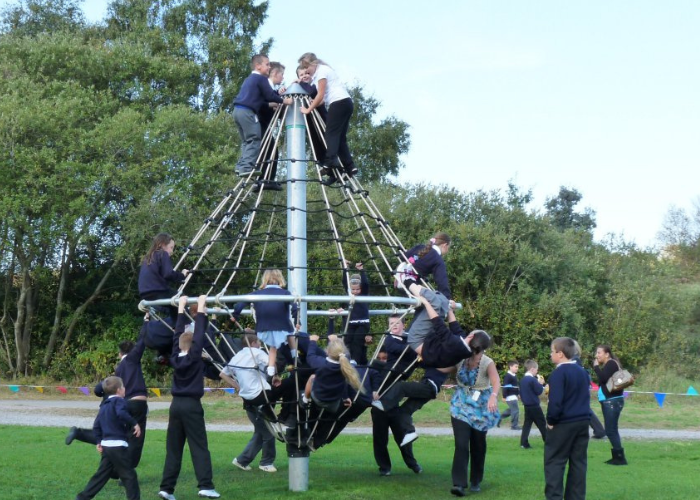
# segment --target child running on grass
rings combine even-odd
[[[83,491],[77,495],[76,500],[88,500],[94,498],[110,479],[114,473],[120,478],[126,491],[126,495],[129,500],[140,500],[140,492],[138,480],[128,449],[129,432],[139,438],[141,430],[137,422],[129,413],[124,399],[125,389],[121,378],[113,376],[106,378],[102,384],[107,399],[101,406],[93,427],[94,434],[97,442],[96,449],[102,456],[98,469],[89,481]]]

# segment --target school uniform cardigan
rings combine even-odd
[[[544,387],[539,382],[536,377],[529,374],[526,374],[522,379],[520,383],[520,394],[521,400],[524,406],[540,406],[540,401],[539,396],[543,393]]]
[[[104,440],[127,441],[130,429],[138,423],[130,414],[127,409],[126,401],[122,398],[117,396],[113,396],[104,401],[101,405],[93,426],[93,430],[97,444]]]
[[[314,340],[309,343],[309,351],[307,354],[307,362],[315,371],[316,376],[313,383],[313,394],[319,401],[328,402],[344,398],[347,394],[347,383],[341,371],[339,362],[329,360]]]
[[[391,375],[396,376],[401,375],[406,368],[417,358],[415,351],[408,346],[406,335],[399,337],[389,334],[385,339],[382,348],[387,354],[387,358],[386,365],[387,369],[393,370]],[[411,373],[407,373],[403,378],[408,378]],[[399,358],[401,362],[394,366]]]
[[[589,379],[586,371],[575,362],[559,364],[549,377],[549,400],[546,418],[548,425],[590,420],[590,402]]]
[[[432,249],[421,257],[418,256],[419,252],[425,248],[425,245],[418,245],[405,252],[406,256],[412,264],[416,272],[424,277],[431,273],[437,286],[438,291],[444,295],[450,301],[451,295],[445,263],[441,254],[438,250]]]
[[[370,319],[369,310],[369,303],[363,303],[355,302],[348,318],[351,323],[356,322],[366,322]],[[365,271],[364,270],[360,272],[360,296],[368,296],[370,283]],[[347,291],[349,287],[347,273],[343,272],[342,277],[342,283],[345,290]],[[342,306],[347,308],[347,303]]]
[[[292,323],[292,317],[295,322],[298,314],[298,307],[296,303],[277,301],[272,301],[268,302],[254,302],[255,312],[256,332],[282,331],[292,333],[296,330]],[[290,296],[291,292],[278,286],[269,285],[265,288],[254,291],[251,295],[273,296],[278,295]],[[238,302],[234,308],[233,314],[234,318],[239,319],[243,308],[250,303]]]
[[[145,258],[142,263],[139,274],[138,286],[140,296],[143,297],[147,295],[160,294],[169,295],[171,292],[168,282],[181,283],[185,278],[184,274],[174,270],[170,256],[166,251],[161,249],[155,252],[152,256],[150,264],[147,264]]]
[[[270,102],[283,103],[283,98],[276,93],[272,88],[267,77],[259,73],[253,72],[245,79],[237,96],[234,101],[234,106],[241,106],[249,109],[257,114],[263,106]]]
[[[507,372],[504,377],[503,382],[503,397],[506,398],[510,396],[519,396],[519,388],[517,376],[509,372]]]
[[[203,377],[207,377],[215,380],[219,380],[218,369],[205,363],[202,358],[202,352],[205,337],[204,333],[208,326],[208,319],[206,314],[198,313],[195,318],[195,325],[192,344],[187,354],[180,355],[179,338],[189,321],[188,317],[183,313],[178,315],[178,317],[173,338],[173,353],[170,359],[170,364],[174,367],[171,392],[173,396],[190,397],[200,399],[204,394]]]
[[[115,375],[122,379],[125,389],[125,398],[129,399],[136,396],[147,396],[148,394],[142,369],[141,361],[145,348],[145,337],[148,325],[148,321],[144,321],[138,340],[129,353],[124,356],[116,367]]]

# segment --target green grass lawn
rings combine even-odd
[[[305,493],[288,492],[288,468],[284,445],[278,443],[277,473],[271,474],[260,471],[244,472],[233,467],[230,462],[250,438],[246,433],[214,433],[209,434],[216,487],[224,499],[371,499],[428,499],[453,498],[449,493],[453,443],[450,437],[421,437],[414,446],[416,456],[426,471],[418,476],[402,465],[396,446],[391,447],[394,468],[391,477],[379,477],[373,458],[371,436],[342,436],[334,443],[311,455],[309,471],[309,491]],[[0,499],[73,499],[96,469],[99,459],[93,446],[76,442],[70,446],[64,446],[65,429],[0,426]],[[602,463],[610,456],[608,442],[591,441],[589,448],[588,500],[621,500],[690,499],[699,497],[700,442],[641,441],[624,442],[630,466],[614,467]],[[504,438],[489,437],[485,480],[479,499],[543,499],[542,442],[532,439],[533,450],[521,450],[516,436]],[[143,499],[156,498],[165,454],[165,431],[148,431],[143,460],[138,470]],[[189,455],[185,454],[179,483],[175,494],[178,500],[195,499],[197,491]],[[113,480],[96,498],[107,499],[126,498]]]
[[[633,394],[626,400],[620,423],[620,428],[647,429],[700,430],[700,397],[675,396],[669,395],[661,409],[652,394]],[[207,422],[212,423],[226,423],[249,424],[239,397],[207,395],[203,400]],[[416,425],[430,427],[449,426],[449,403],[450,391],[443,391],[436,401],[432,401],[414,415]],[[149,418],[167,422],[168,410],[152,410]],[[365,412],[354,425],[363,426],[371,426],[370,412]],[[600,405],[592,399],[592,407],[602,421]],[[508,408],[504,403],[500,403],[501,412]],[[521,425],[524,414],[521,406]],[[546,404],[542,407],[546,412]]]

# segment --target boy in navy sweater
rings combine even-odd
[[[520,440],[521,448],[527,449],[531,448],[529,441],[529,436],[533,421],[539,430],[542,438],[546,443],[546,434],[547,430],[545,417],[540,404],[540,396],[544,390],[544,380],[541,375],[538,375],[538,365],[536,361],[532,360],[526,360],[525,365],[526,372],[520,383],[520,396],[524,407],[525,417]]]
[[[268,57],[258,53],[251,60],[252,73],[247,77],[234,101],[234,110],[233,114],[241,139],[241,155],[237,163],[236,172],[240,175],[247,175],[254,171],[260,172],[256,167],[256,161],[260,151],[262,132],[259,117],[262,108],[267,107],[269,102],[291,105],[293,100],[289,97],[284,99],[277,94],[270,85],[268,78],[270,71],[270,62]]]
[[[173,396],[169,411],[169,418],[166,439],[166,459],[160,486],[159,497],[166,500],[176,500],[173,494],[179,475],[185,443],[188,443],[201,498],[219,498],[220,494],[214,490],[212,467],[201,400],[204,393],[203,376],[219,380],[219,371],[215,367],[206,365],[202,357],[202,351],[208,326],[206,303],[206,296],[202,295],[198,299],[198,313],[195,319],[194,333],[183,332],[188,321],[185,311],[188,297],[184,296],[180,297],[177,321],[173,339],[173,353],[170,362],[174,369],[172,387],[171,391]]]
[[[502,388],[504,400],[508,406],[507,410],[501,414],[501,420],[511,417],[511,430],[518,430],[522,429],[518,426],[519,418],[519,408],[518,404],[519,388],[519,384],[517,376],[519,369],[519,363],[514,360],[508,362],[509,370],[504,376]],[[497,426],[500,427],[500,420]]]
[[[586,495],[587,451],[589,436],[588,432],[590,405],[589,379],[585,370],[573,361],[576,351],[575,341],[568,337],[558,337],[551,343],[551,360],[556,366],[549,379],[549,401],[546,420],[548,429],[544,453],[545,495],[547,500],[584,500]],[[564,488],[564,473],[568,461],[569,466],[565,490]]]
[[[140,493],[138,479],[132,463],[127,444],[128,436],[132,427],[134,436],[138,437],[141,433],[138,423],[129,413],[124,399],[125,389],[121,378],[113,376],[106,378],[102,384],[107,399],[101,406],[93,427],[97,443],[97,450],[102,456],[98,469],[88,483],[83,491],[76,496],[76,500],[88,500],[94,498],[109,480],[115,472],[124,484],[128,500],[140,500]]]

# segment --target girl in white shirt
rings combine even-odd
[[[299,60],[300,67],[304,68],[312,78],[312,83],[318,88],[318,93],[307,108],[302,107],[301,112],[308,115],[313,109],[325,104],[328,110],[325,137],[327,148],[323,165],[329,178],[325,183],[329,185],[335,182],[344,171],[350,177],[358,173],[347,145],[347,133],[350,119],[353,112],[353,103],[349,93],[334,70],[314,54],[309,52],[302,55]]]

